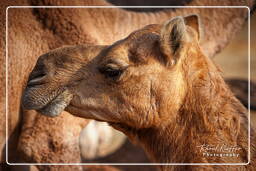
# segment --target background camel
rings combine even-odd
[[[116,9],[112,11],[104,10],[101,12],[93,10],[88,10],[88,12],[81,12],[81,10],[68,9],[62,10],[48,10],[14,9],[9,11],[10,24],[9,29],[9,56],[11,56],[9,66],[9,71],[11,71],[9,86],[9,92],[11,97],[20,97],[28,75],[35,63],[37,56],[49,50],[60,46],[64,44],[91,43],[110,43],[125,36],[130,32],[146,24],[160,22],[175,15],[205,12],[201,9],[171,10],[164,12],[152,13],[148,14],[134,13]],[[202,20],[208,31],[209,35],[205,35],[209,48],[209,54],[212,54],[225,46],[235,32],[240,29],[246,15],[246,11],[242,10],[230,10],[230,12],[214,11],[209,10],[204,16]],[[9,105],[9,112],[13,115],[9,121],[9,133],[13,135],[10,139],[10,144],[12,149],[16,149],[17,135],[21,127],[17,125],[20,119],[19,111],[20,111],[19,103],[19,98],[12,98]],[[191,1],[189,5],[198,5],[202,3],[206,5],[247,5],[252,6],[253,1],[243,2],[234,1],[221,4],[213,1],[206,2]],[[0,6],[4,8],[9,5],[37,5],[38,2],[22,1],[17,2],[13,1],[2,1]],[[44,116],[30,114],[30,111],[24,111],[24,120],[39,122],[40,119],[34,119],[43,117]],[[79,2],[77,1],[75,5],[109,5],[103,1]],[[5,11],[1,9],[1,32],[4,36]],[[216,29],[215,25],[227,25],[219,23],[230,23],[228,26],[234,31],[230,32],[220,28]],[[44,1],[39,4],[45,5],[57,4],[55,1]],[[85,125],[86,121],[74,118],[73,122],[79,125],[82,121]],[[1,96],[1,103],[3,105],[1,114],[5,112],[3,96]],[[5,88],[4,82],[5,78],[4,74],[1,74],[1,82]],[[5,124],[1,124],[1,132],[5,134],[4,127]],[[1,50],[1,62],[5,60],[3,52]],[[123,27],[122,22],[129,23],[129,27]],[[67,1],[57,5],[71,5]],[[58,124],[65,123],[60,116]],[[113,37],[107,36],[109,32],[115,33]],[[43,123],[34,123],[33,125],[46,125]],[[82,128],[82,126],[76,130],[76,135]],[[52,120],[47,118],[45,122],[47,123]],[[4,39],[1,39],[1,44],[4,44]],[[71,125],[70,132],[74,131]],[[110,20],[114,15],[116,18]],[[210,16],[212,20],[208,23]],[[92,17],[94,20],[87,20]],[[4,89],[1,89],[1,90],[4,95]],[[84,18],[88,18],[84,23]],[[32,120],[28,118],[34,116]],[[3,147],[3,138],[1,141]],[[72,118],[73,116],[68,116]]]
[[[36,109],[49,116],[56,116],[67,106],[66,110],[73,114],[86,118],[99,120],[108,122],[115,128],[123,132],[131,139],[141,145],[155,162],[168,163],[189,163],[193,162],[204,163],[248,163],[248,114],[244,106],[237,100],[221,77],[220,70],[211,60],[202,53],[199,43],[200,36],[197,16],[190,16],[185,18],[177,17],[167,22],[163,25],[150,25],[132,33],[126,38],[116,42],[109,46],[80,46],[60,48],[41,56],[30,76],[23,100],[24,106],[30,109]],[[198,154],[197,147],[205,144],[235,146],[240,150],[233,153],[239,153],[239,157],[210,157]],[[251,134],[251,164],[238,168],[252,170],[256,163],[255,133],[253,128]],[[183,169],[219,169],[226,170],[235,166],[202,166],[192,167],[184,166]],[[178,166],[160,166],[161,170],[182,169]],[[83,60],[84,55],[88,56],[88,61]],[[45,76],[40,76],[43,71]]]

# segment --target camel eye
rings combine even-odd
[[[102,67],[104,68],[100,68],[99,70],[101,74],[102,74],[107,78],[117,79],[122,73],[124,71],[120,69],[116,69],[109,67]]]

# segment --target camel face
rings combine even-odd
[[[29,77],[28,81],[27,86],[23,95],[23,106],[27,109],[34,109],[40,111],[40,112],[49,116],[55,116],[61,113],[64,109],[69,103],[72,98],[72,90],[77,83],[83,78],[83,74],[80,69],[91,57],[96,55],[100,48],[99,46],[89,47],[91,46],[69,46],[65,47],[62,47],[40,56],[35,67]]]
[[[134,32],[127,37],[102,50],[100,54],[95,57],[89,64],[82,68],[84,75],[84,79],[76,87],[73,99],[66,109],[70,113],[78,115],[82,117],[116,123],[121,123],[138,128],[143,128],[151,126],[166,118],[170,118],[168,110],[177,111],[182,103],[185,95],[185,83],[183,75],[183,71],[182,62],[191,48],[192,43],[198,45],[198,35],[196,31],[190,27],[186,26],[183,18],[179,17],[168,22],[164,25],[150,25],[140,30]]]
[[[171,110],[175,113],[179,108],[184,98],[186,90],[186,84],[183,73],[183,62],[190,50],[198,47],[198,23],[197,16],[192,16],[185,18],[177,17],[163,25],[150,25],[132,33],[126,38],[117,42],[110,46],[93,46],[89,47],[79,46],[61,48],[48,53],[40,57],[36,66],[30,76],[23,98],[23,104],[26,109],[35,109],[49,116],[56,116],[64,109],[73,114],[89,119],[93,119],[115,123],[121,123],[139,128],[149,127],[166,118],[170,118],[169,111]]]

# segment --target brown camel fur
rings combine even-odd
[[[177,17],[161,25],[150,25],[132,33],[127,37],[109,46],[79,46],[59,48],[40,57],[30,77],[23,99],[23,103],[26,108],[39,110],[40,112],[49,116],[58,116],[67,105],[66,110],[75,115],[89,119],[94,119],[107,122],[115,128],[123,132],[132,140],[140,144],[154,162],[167,163],[248,163],[248,118],[247,111],[241,103],[237,100],[223,80],[219,69],[209,58],[205,56],[199,44],[200,35],[198,17],[194,15],[185,18]],[[222,165],[210,166],[174,166],[162,165],[160,170],[229,170],[235,167]],[[215,152],[207,150],[207,146],[216,147],[222,146],[235,148],[236,157],[207,156],[206,152]],[[256,140],[254,129],[251,129],[251,156],[249,165],[234,166],[241,170],[254,170],[256,163],[256,148],[255,144]],[[81,60],[84,55],[88,55],[88,61]],[[46,76],[41,77],[42,71]]]
[[[132,31],[146,24],[162,22],[168,18],[178,15],[186,15],[192,13],[196,13],[202,16],[202,21],[207,31],[204,35],[204,50],[208,55],[212,56],[220,50],[229,42],[232,37],[241,27],[247,15],[246,9],[212,9],[207,10],[201,9],[185,9],[169,10],[153,13],[138,13],[130,12],[120,9],[107,9],[101,10],[89,9],[85,10],[77,9],[38,9],[34,10],[30,9],[8,9],[8,26],[9,30],[8,35],[8,55],[9,59],[8,68],[9,73],[8,92],[9,101],[8,106],[8,112],[11,116],[9,119],[9,146],[11,150],[16,150],[18,135],[20,131],[20,113],[23,113],[25,124],[26,120],[35,121],[34,125],[47,125],[44,123],[52,122],[52,118],[42,119],[38,119],[43,116],[37,115],[32,115],[33,111],[24,111],[20,110],[20,99],[28,74],[32,69],[39,55],[49,50],[60,46],[64,44],[91,43],[104,44],[111,43],[125,36]],[[76,1],[75,4],[69,4],[71,1],[42,1],[34,2],[24,0],[22,1],[1,1],[1,34],[5,35],[5,8],[10,5],[110,5],[103,1]],[[3,66],[0,77],[1,83],[1,98],[0,98],[2,122],[0,130],[1,134],[0,145],[2,150],[4,145],[5,129],[5,99],[3,98],[5,94],[5,71]],[[229,1],[221,2],[204,0],[206,1],[192,1],[189,5],[247,5],[252,8],[252,1]],[[0,62],[5,64],[5,51],[0,51],[1,55]],[[80,125],[81,119],[71,116],[69,116],[73,118],[73,123]],[[65,123],[65,117],[58,117],[59,124]],[[14,157],[10,153],[10,160],[15,162]],[[82,127],[73,132],[76,134],[82,129]],[[1,40],[1,46],[5,41],[5,36]],[[82,125],[87,124],[85,119]],[[34,139],[41,139],[35,136]],[[228,29],[224,29],[227,25]],[[28,149],[33,147],[25,147]],[[71,125],[70,130],[73,130]],[[41,129],[46,129],[42,126]],[[2,152],[0,155],[4,156]]]

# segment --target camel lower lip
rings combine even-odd
[[[22,98],[22,104],[24,108],[24,109],[31,110],[39,110],[45,107],[50,103],[65,90],[64,88],[60,88],[60,89],[47,92],[46,92],[42,94],[40,92],[38,93],[39,90],[43,88],[45,88],[45,86],[40,85],[38,86],[34,86],[31,88],[29,88],[27,87],[24,94]]]
[[[69,104],[72,99],[73,95],[67,90],[64,90],[63,92],[58,95],[45,106],[37,111],[41,112],[39,113],[52,117],[58,116]]]

